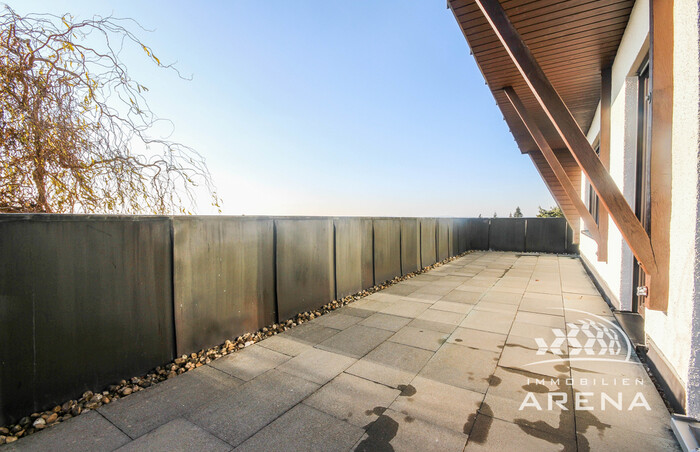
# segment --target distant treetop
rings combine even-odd
[[[539,214],[538,212],[537,217],[543,218],[556,217],[562,217],[564,216],[562,210],[557,206],[552,207],[548,210],[544,209],[540,206],[538,206]]]

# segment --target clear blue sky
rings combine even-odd
[[[176,61],[179,70],[193,79],[186,82],[151,65],[144,56],[129,63],[133,76],[150,88],[149,99],[153,111],[175,123],[174,139],[196,148],[207,160],[227,214],[433,216],[507,215],[519,205],[526,215],[535,215],[538,204],[546,208],[555,204],[528,157],[520,154],[444,0],[417,1],[395,0],[341,2],[324,0],[212,1],[175,1],[21,0],[7,3],[21,13],[34,12],[70,13],[79,18],[100,14],[134,18],[154,32],[140,34],[164,63]],[[205,201],[197,213],[212,213]]]

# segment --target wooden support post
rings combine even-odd
[[[595,190],[600,200],[616,224],[625,240],[647,274],[653,275],[656,271],[656,265],[649,237],[610,175],[601,162],[571,113],[540,67],[505,13],[498,0],[475,0],[476,3],[548,117]]]
[[[652,0],[650,4],[651,10],[651,47],[650,56],[651,104],[650,183],[650,234],[658,267],[658,271],[648,283],[650,294],[645,303],[645,309],[658,310],[666,310],[668,304],[669,290],[671,195],[672,183],[672,157],[673,104],[674,86],[673,77],[674,57],[674,39],[673,0]]]
[[[583,221],[591,236],[600,246],[600,237],[597,225],[593,217],[582,201],[579,194],[572,184],[565,170],[559,161],[540,129],[525,108],[522,102],[515,91],[512,87],[505,87],[503,91],[530,134],[542,153],[554,174]]]
[[[603,70],[601,74],[601,92],[600,129],[599,158],[604,167],[609,171],[611,136],[611,118],[612,72],[610,67]],[[607,262],[608,258],[608,211],[601,205],[598,214],[598,224],[600,236],[597,255],[598,261]]]

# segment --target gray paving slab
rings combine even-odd
[[[119,452],[136,452],[140,451],[167,452],[181,451],[183,452],[195,450],[219,452],[224,452],[232,450],[232,446],[207,432],[194,424],[182,418],[178,418],[167,423],[116,450]]]
[[[558,328],[563,330],[565,327],[565,320],[563,316],[547,313],[523,311],[521,308],[516,315],[514,321],[516,323],[522,323],[546,326],[550,328]]]
[[[91,411],[42,431],[13,443],[0,447],[4,452],[25,451],[31,451],[42,452],[50,450],[55,451],[80,451],[113,450],[129,442],[131,438],[124,433],[97,412]]]
[[[505,386],[510,385],[527,388],[528,390],[514,398],[509,395],[500,395],[489,390],[485,396],[483,410],[488,409],[492,417],[514,423],[531,426],[530,428],[544,432],[555,431],[561,436],[571,438],[576,437],[574,406],[572,392],[561,380],[559,384],[552,383],[550,379],[545,379],[543,384],[534,383],[536,379],[531,384],[523,384],[525,379],[521,378],[514,378],[510,380],[502,380],[500,384]],[[526,398],[526,392],[532,392],[538,405],[530,404],[523,406],[523,402]],[[548,402],[551,394],[552,403]],[[563,405],[567,409],[561,408],[559,404]]]
[[[414,285],[402,284],[397,284],[387,288],[383,292],[390,294],[405,296],[417,291],[417,290],[421,288]]]
[[[308,349],[313,347],[313,345],[289,335],[278,334],[267,338],[257,343],[260,346],[290,356],[296,356]]]
[[[210,365],[219,370],[242,380],[247,381],[281,364],[290,359],[288,355],[254,344],[244,349],[211,362]]]
[[[555,281],[549,282],[544,280],[536,279],[536,276],[533,275],[530,282],[527,287],[526,292],[534,293],[555,294],[561,294],[561,286],[559,282]]]
[[[363,428],[376,419],[381,414],[381,410],[386,409],[399,395],[402,391],[359,377],[346,373],[342,373],[302,402],[308,405],[342,420]]]
[[[382,313],[406,317],[415,318],[427,309],[430,305],[422,302],[412,301],[406,300],[399,303],[396,303],[386,308],[381,311]]]
[[[576,450],[576,443],[574,437],[563,435],[556,431],[542,431],[531,428],[526,421],[511,423],[482,414],[479,414],[470,433],[468,442],[464,451],[468,452],[487,451],[548,451],[556,452]]]
[[[408,325],[412,327],[422,329],[429,330],[442,333],[450,334],[456,329],[459,322],[455,323],[446,323],[416,318],[411,321]]]
[[[257,377],[241,386],[238,390],[231,393],[221,394],[216,399],[209,399],[207,404],[188,413],[185,417],[190,421],[232,445],[237,446],[293,407],[318,389],[320,385],[298,377],[274,369]]]
[[[483,292],[479,291],[471,291],[461,290],[459,286],[456,289],[442,297],[441,300],[452,302],[474,304],[483,296]]]
[[[522,298],[519,309],[522,313],[523,311],[537,313],[562,316],[564,315],[563,304],[555,303],[549,300],[535,297]]]
[[[541,349],[537,341],[543,339],[548,346],[547,357],[542,357],[538,360],[549,359],[555,359],[564,360],[568,358],[568,343],[559,341],[555,344],[557,336],[552,330],[547,327],[529,324],[521,324],[514,328],[516,332],[520,332],[521,326],[523,331],[530,332],[537,335],[536,337],[530,336],[521,336],[514,334],[512,329],[506,340],[506,346],[527,349],[536,352]],[[557,352],[553,353],[556,348]]]
[[[520,286],[512,285],[501,285],[497,284],[493,286],[490,290],[490,292],[497,293],[508,293],[522,296],[525,292],[525,288]]]
[[[479,301],[484,302],[494,302],[506,304],[518,305],[522,297],[522,295],[518,293],[514,293],[510,292],[492,290],[483,295]]]
[[[421,293],[414,292],[414,293],[406,297],[407,300],[414,301],[431,304],[438,300],[442,298],[442,295],[437,294]]]
[[[502,312],[497,312],[478,310],[475,309],[471,311],[459,325],[461,327],[474,329],[503,334],[507,334],[509,331],[514,318],[513,314]]]
[[[429,360],[433,356],[433,352],[401,344],[390,342],[385,342],[347,369],[348,373],[392,387],[409,384],[417,374]]]
[[[429,378],[449,385],[484,393],[489,386],[489,378],[495,369],[499,358],[499,354],[491,351],[474,349],[452,344],[444,344],[425,366],[418,375],[425,378]]]
[[[341,330],[334,329],[311,323],[305,323],[289,330],[284,333],[284,335],[307,344],[310,345],[315,345],[337,334]]]
[[[437,329],[435,331],[450,332],[465,318],[466,314],[444,311],[429,308],[416,317],[415,319],[429,322],[440,323],[448,326]]]
[[[564,312],[569,315],[567,317],[571,318],[572,315],[576,315],[578,311],[582,311],[587,314],[611,317],[612,313],[610,307],[600,296],[596,296],[575,294],[564,294],[563,299],[563,306],[566,311],[568,310],[572,312]]]
[[[316,324],[330,328],[341,330],[351,327],[362,320],[362,317],[345,314],[346,310],[342,310],[342,313],[338,311],[330,313],[312,320],[312,324]]]
[[[449,283],[453,283],[454,285],[458,285],[462,284],[468,280],[469,278],[459,275],[452,272],[444,277],[441,282],[442,284]],[[456,270],[456,269],[460,268],[459,266],[447,264],[441,268],[452,269]]]
[[[98,411],[121,430],[133,438],[137,438],[146,433],[205,404],[209,401],[215,399],[228,392],[234,392],[244,382],[209,366],[203,366],[121,399],[99,408]]]
[[[370,298],[377,293],[364,298],[356,301],[351,305],[355,308],[360,309],[367,311],[378,312],[392,305],[398,301],[397,299],[388,300],[384,299]]]
[[[429,378],[417,376],[401,393],[391,405],[390,409],[463,434],[470,429],[476,413],[484,398],[485,394],[442,383]]]
[[[353,358],[360,358],[366,354],[393,335],[393,332],[381,329],[368,327],[363,325],[355,325],[320,343],[317,347],[321,349],[346,355]]]
[[[421,287],[425,285],[430,284],[431,281],[423,280],[421,280],[415,277],[412,278],[404,281],[403,280],[402,284],[411,285],[418,286],[416,287]]]
[[[362,319],[367,318],[374,314],[377,311],[370,309],[365,309],[352,305],[350,306],[345,306],[342,311],[343,314],[362,318]]]
[[[551,361],[561,357],[548,352],[544,354],[538,354],[538,349],[531,349],[519,344],[515,344],[510,341],[512,337],[509,337],[509,342],[507,342],[502,352],[498,362],[499,366],[510,368],[552,377],[559,377],[566,378],[570,372],[568,363],[564,361]]]
[[[298,451],[316,451],[321,452],[350,450],[353,446],[364,433],[362,429],[349,423],[347,423],[304,404],[300,404],[290,410],[235,449],[238,452],[248,451],[252,452],[281,450]]]
[[[583,433],[579,432],[577,435],[578,450],[583,451],[588,450],[592,451],[607,450],[618,452],[681,452],[682,450],[675,438],[671,437],[660,437],[643,434],[636,431],[628,430],[618,426],[602,429],[592,428]]]
[[[437,281],[441,278],[433,273],[435,273],[436,272],[432,272],[428,273],[424,273],[417,276],[411,279],[412,281],[431,282]]]
[[[431,306],[431,309],[452,312],[466,315],[473,307],[473,305],[465,303],[453,302],[444,300],[440,300]]]
[[[575,369],[571,371],[574,391],[581,395],[580,404],[589,409],[576,411],[578,432],[586,433],[590,429],[602,424],[612,428],[621,428],[651,436],[669,439],[673,439],[668,412],[663,402],[659,397],[654,385],[640,364],[627,364],[628,368],[627,375],[584,372]]]
[[[468,436],[463,433],[456,432],[393,410],[386,410],[370,427],[355,447],[355,451],[362,452],[391,451],[449,451],[462,452]]]
[[[411,320],[411,318],[389,315],[391,314],[375,313],[373,315],[363,320],[360,324],[369,327],[383,329],[390,331],[397,331],[407,325]]]
[[[566,333],[566,329],[563,324],[563,317],[555,317],[561,321],[561,326],[550,326],[531,323],[527,323],[519,321],[513,323],[509,332],[510,337],[515,336],[528,339],[528,343],[533,348],[538,348],[534,338],[541,338],[545,340],[547,344],[551,344],[557,336],[557,330],[562,334]],[[519,312],[518,317],[522,314],[532,314]],[[540,314],[543,317],[553,317],[555,316],[547,316]],[[543,322],[547,321],[543,318]]]
[[[355,362],[357,359],[340,354],[316,348],[312,348],[302,353],[278,367],[280,371],[306,379],[319,384],[324,384],[334,378]]]
[[[510,314],[514,316],[518,310],[518,305],[513,305],[498,303],[494,303],[486,302],[484,303],[479,303],[474,306],[473,310],[478,311],[498,312]]]
[[[422,294],[420,293],[426,294],[430,294],[443,296],[447,294],[453,290],[457,285],[450,284],[446,285],[435,282],[436,283],[419,288],[415,293]]]
[[[390,341],[428,350],[437,351],[447,339],[450,334],[408,326],[401,329],[388,339]]]
[[[458,345],[500,353],[502,350],[506,340],[507,336],[502,334],[460,327],[455,330],[447,339],[447,343]]]

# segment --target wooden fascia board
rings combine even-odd
[[[474,0],[537,100],[588,179],[623,236],[635,256],[646,273],[652,276],[656,271],[656,264],[649,236],[606,169],[603,165],[567,107],[538,64],[497,0]]]

